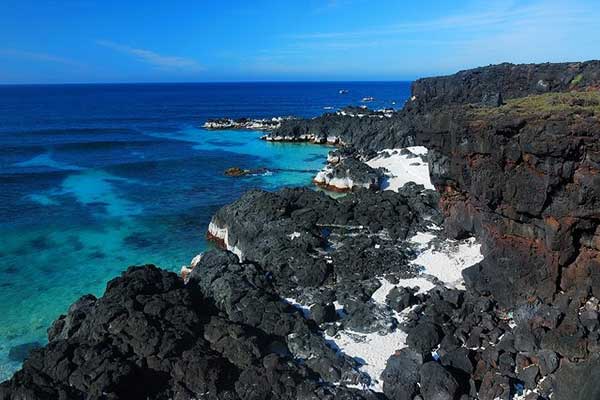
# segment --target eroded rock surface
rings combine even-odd
[[[426,231],[432,223],[441,221],[436,206],[438,199],[436,193],[414,184],[408,184],[399,193],[362,190],[337,199],[309,189],[285,189],[275,193],[251,190],[234,203],[219,210],[212,219],[212,235],[222,247],[233,249],[240,259],[258,264],[271,274],[275,286],[282,295],[293,297],[310,295],[305,289],[330,287],[337,291],[337,300],[343,304],[353,298],[364,298],[363,289],[371,294],[376,288],[369,283],[372,278],[383,273],[397,273],[412,277],[417,271],[406,263],[413,251],[411,246],[404,242],[418,231]],[[305,304],[332,301],[314,291],[316,298],[306,299]]]
[[[468,104],[499,105],[498,95],[504,100],[553,92],[565,92],[575,90],[586,90],[590,88],[596,89],[600,88],[600,61],[589,61],[587,62],[530,64],[524,64],[518,65],[506,63],[467,70],[448,76],[418,79],[414,82],[412,88],[412,97],[405,108],[409,110],[423,113],[451,104]]]
[[[316,185],[325,189],[338,192],[347,192],[359,189],[367,189],[376,190],[380,188],[380,183],[383,176],[383,171],[371,167],[357,158],[353,157],[346,157],[338,160],[334,163],[328,163],[315,177],[313,181]]]
[[[600,213],[600,94],[596,92],[582,93],[548,94],[509,101],[507,105],[494,109],[475,107],[463,111],[458,125],[458,118],[421,137],[431,148],[432,180],[441,193],[441,204],[446,217],[447,232],[457,237],[475,232],[482,241],[485,261],[468,271],[465,276],[469,285],[480,292],[490,292],[504,305],[512,305],[536,295],[547,302],[558,292],[577,288],[587,290],[600,297],[600,289],[596,276],[600,261]]]
[[[201,264],[207,274],[193,274],[187,287],[178,276],[152,266],[134,267],[109,283],[103,297],[85,296],[71,306],[67,315],[58,319],[49,330],[49,343],[45,348],[33,351],[21,370],[11,380],[0,385],[0,399],[81,399],[212,398],[216,399],[299,398],[369,398],[369,394],[346,388],[323,385],[322,381],[356,383],[361,381],[352,360],[337,355],[301,314],[275,296],[263,272],[251,265],[240,265],[230,253],[213,252],[203,257]]]

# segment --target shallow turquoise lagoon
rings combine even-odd
[[[53,185],[29,185],[18,201],[26,215],[20,223],[3,223],[0,228],[4,243],[0,255],[0,313],[2,320],[0,327],[0,381],[8,378],[20,364],[19,360],[9,360],[9,351],[13,346],[30,342],[44,343],[47,329],[53,320],[81,295],[89,293],[101,295],[108,280],[116,276],[128,266],[150,263],[175,271],[206,247],[204,236],[211,214],[221,205],[232,201],[246,190],[256,187],[272,190],[285,186],[309,186],[315,171],[322,166],[329,148],[315,145],[271,143],[260,140],[261,132],[239,131],[209,131],[189,127],[167,134],[151,133],[147,135],[179,148],[180,153],[145,161],[144,153],[131,153],[129,159],[100,168],[74,164],[76,160],[65,160],[60,152],[46,153],[12,165],[24,174],[49,175],[39,179],[53,181]],[[233,166],[248,168],[267,168],[268,172],[257,176],[236,178],[223,176],[224,169]]]

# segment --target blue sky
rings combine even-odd
[[[408,80],[416,77],[450,73],[462,69],[506,61],[515,62],[573,61],[600,58],[600,3],[596,0],[483,0],[479,1],[431,0],[412,1],[390,0],[228,0],[147,1],[77,0],[3,0],[0,15],[0,83],[129,82],[336,80]]]

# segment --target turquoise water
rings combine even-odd
[[[129,266],[152,263],[176,272],[207,247],[204,237],[210,219],[218,208],[233,201],[250,188],[274,190],[284,186],[308,186],[316,171],[322,167],[329,148],[319,145],[272,143],[259,140],[260,132],[238,131],[207,131],[199,128],[207,118],[227,116],[267,117],[285,115],[313,116],[321,113],[324,106],[344,106],[352,99],[338,94],[339,87],[348,88],[354,97],[375,96],[383,107],[407,97],[409,84],[405,83],[331,83],[327,84],[156,85],[0,86],[0,268],[0,381],[9,378],[20,365],[20,360],[9,360],[10,349],[20,344],[45,341],[47,328],[77,298],[89,292],[101,296],[107,282]],[[236,178],[223,176],[228,167],[267,168],[266,174]]]
[[[108,279],[117,275],[129,265],[151,263],[176,271],[207,246],[203,238],[209,220],[200,216],[197,220],[185,221],[186,215],[161,215],[160,208],[170,206],[159,199],[157,204],[148,204],[136,199],[137,195],[150,192],[154,183],[102,169],[65,168],[45,155],[20,167],[40,167],[46,159],[45,167],[68,172],[55,188],[27,195],[22,202],[31,202],[47,208],[62,208],[73,202],[79,207],[87,209],[93,222],[61,221],[59,230],[55,225],[38,227],[24,231],[3,231],[2,274],[12,278],[3,284],[0,293],[0,314],[3,322],[0,326],[0,378],[7,378],[21,363],[8,360],[8,351],[15,345],[34,341],[43,342],[49,325],[60,314],[65,312],[66,306],[85,293],[101,294]],[[200,154],[227,149],[222,156],[236,160],[236,155],[251,156],[250,162],[235,162],[230,165],[250,168],[265,167],[270,171],[262,176],[243,178],[214,176],[213,185],[256,186],[269,190],[285,186],[309,185],[315,171],[321,167],[328,150],[325,146],[272,143],[259,140],[260,132],[206,131],[190,127],[178,132],[155,135],[192,144],[192,150]],[[185,202],[186,193],[195,188],[181,187],[171,196],[175,203]],[[220,199],[218,191],[214,194],[203,193],[217,205]],[[179,233],[186,225],[189,230],[185,235]],[[178,168],[186,168],[185,162]]]

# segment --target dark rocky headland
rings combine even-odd
[[[83,296],[48,329],[49,344],[33,351],[12,379],[0,385],[0,399],[389,399],[407,400],[528,399],[579,400],[600,399],[600,178],[600,61],[577,63],[521,65],[504,64],[460,72],[451,76],[416,80],[411,98],[402,110],[377,117],[337,113],[307,120],[284,120],[267,134],[267,139],[344,143],[345,170],[352,170],[356,160],[384,149],[427,146],[430,177],[436,191],[409,182],[397,192],[360,188],[337,199],[309,189],[288,189],[277,192],[252,191],[215,213],[208,234],[220,247],[194,259],[184,278],[152,266],[132,267],[109,283],[103,297]],[[482,261],[462,271],[466,288],[441,282],[434,276],[425,276],[413,262],[419,251],[412,238],[418,233],[430,234],[439,245],[474,236],[481,243]],[[334,338],[343,330],[361,339],[370,335],[399,339],[393,350],[372,348],[388,361],[380,376],[370,376],[365,361],[336,347]],[[425,291],[401,283],[418,277],[426,280],[432,289]],[[380,302],[373,298],[385,281],[395,285]],[[358,175],[376,179],[380,176],[360,165]],[[372,392],[375,380],[382,384],[383,393]]]

